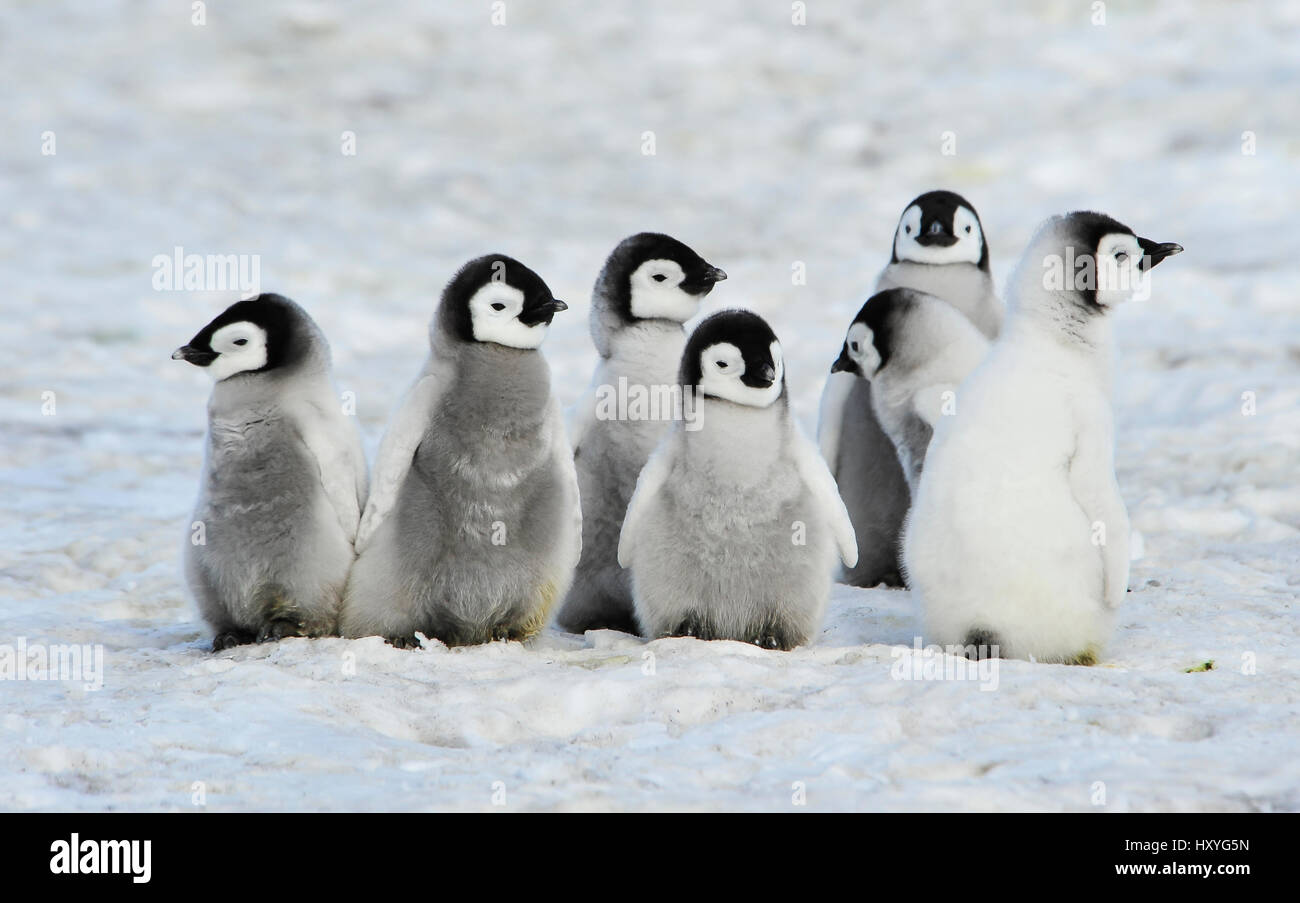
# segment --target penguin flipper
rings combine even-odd
[[[446,383],[433,372],[431,363],[419,380],[409,389],[392,418],[381,443],[374,470],[373,483],[360,523],[355,544],[358,554],[365,547],[396,503],[398,493],[410,469],[414,455],[424,435],[431,414],[440,399]]]
[[[564,587],[566,591],[581,558],[582,542],[582,511],[575,458],[576,443],[571,443],[565,427],[565,420],[557,400],[553,399],[550,417],[554,425],[552,437],[552,455],[556,465],[559,469],[562,488],[564,495],[563,505],[573,513],[570,528],[572,545],[562,566],[566,581]]]
[[[296,433],[318,466],[320,482],[344,532],[350,542],[356,539],[365,498],[365,461],[356,430],[349,424],[330,423],[329,415],[314,404],[310,404],[295,425]]]
[[[675,434],[671,430],[652,454],[638,476],[637,483],[626,512],[620,534],[617,553],[617,559],[620,566],[626,568],[630,566],[639,523],[666,482],[672,467],[671,443]]]
[[[1128,517],[1114,473],[1112,443],[1081,433],[1076,436],[1075,450],[1068,463],[1070,491],[1094,531],[1099,523],[1103,528],[1103,542],[1093,544],[1101,558],[1103,577],[1103,604],[1110,609],[1116,609],[1126,594],[1130,564],[1130,527]]]
[[[571,457],[576,457],[580,450],[582,442],[594,418],[595,400],[594,392],[588,390],[578,402],[567,410],[564,418],[568,442],[573,451]]]
[[[797,470],[812,495],[816,510],[830,525],[842,561],[847,569],[855,566],[858,559],[857,539],[848,512],[826,463],[818,454],[816,448],[795,425],[793,448]]]
[[[831,373],[828,377],[820,401],[817,437],[821,455],[825,461],[834,480],[837,473],[844,408],[850,396],[857,377],[848,373]]]

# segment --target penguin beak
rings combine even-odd
[[[1138,241],[1144,253],[1143,257],[1139,265],[1140,270],[1144,272],[1154,267],[1167,257],[1173,256],[1184,251],[1183,247],[1175,243],[1158,243],[1139,236]]]
[[[847,342],[843,347],[838,357],[832,365],[831,370],[832,373],[844,372],[855,374],[860,374],[859,367],[852,361],[848,354]]]
[[[568,309],[568,304],[558,299],[551,300],[524,310],[518,316],[519,321],[528,326],[534,326],[544,322],[548,324],[552,321],[554,314]]]
[[[937,221],[932,221],[928,230],[916,237],[916,243],[927,247],[931,246],[946,247],[954,245],[958,240],[943,224]]]
[[[219,355],[214,352],[197,349],[185,344],[173,352],[171,356],[172,360],[183,360],[194,365],[204,367],[210,365]]]
[[[759,370],[751,375],[748,371],[741,378],[742,383],[753,388],[758,388],[763,389],[771,387],[774,382],[776,374],[775,368],[771,362],[763,364]]]
[[[704,296],[708,294],[717,282],[727,279],[727,273],[718,267],[707,265],[702,271],[686,278],[681,284],[681,289],[689,294]]]

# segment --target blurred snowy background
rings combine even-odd
[[[504,2],[505,26],[492,24],[494,3],[209,3],[201,26],[189,2],[8,2],[0,13],[0,279],[0,642],[104,643],[106,687],[85,693],[78,684],[0,682],[0,809],[189,809],[199,781],[209,808],[493,809],[493,782],[504,784],[506,808],[789,808],[798,781],[811,809],[1300,809],[1300,487],[1300,227],[1300,3],[1110,2],[1044,2],[872,4],[809,0],[800,26],[789,2]],[[849,322],[885,261],[897,215],[916,193],[941,186],[963,192],[982,214],[999,286],[1036,224],[1052,213],[1092,207],[1187,252],[1156,270],[1153,298],[1120,311],[1116,403],[1119,481],[1146,549],[1104,665],[1091,669],[1004,662],[997,693],[970,683],[893,681],[894,645],[910,645],[917,626],[907,592],[837,588],[819,643],[787,655],[730,643],[655,641],[656,674],[642,673],[644,641],[608,632],[470,649],[399,652],[373,640],[294,640],[212,656],[179,580],[179,552],[200,467],[207,378],[167,356],[238,294],[153,291],[151,261],[181,245],[190,254],[260,254],[261,286],[304,303],[332,339],[339,389],[353,392],[369,448],[426,353],[425,326],[443,283],[466,258],[498,250],[526,261],[569,303],[544,346],[563,402],[576,401],[596,360],[586,330],[587,293],[607,252],[629,232],[671,232],[730,272],[708,306],[752,306],[782,336],[797,413],[811,432],[821,383]],[[807,285],[791,284],[795,262],[806,265]],[[356,155],[342,154],[343,132],[355,133]]]

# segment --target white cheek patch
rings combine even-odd
[[[214,333],[209,344],[218,355],[206,369],[213,381],[220,381],[239,373],[259,370],[267,364],[267,335],[263,329],[250,322],[239,322],[224,326]],[[235,344],[242,339],[243,345]]]
[[[522,291],[503,282],[488,282],[474,293],[468,303],[474,339],[479,342],[489,342],[525,350],[539,347],[547,332],[545,322],[530,326],[519,321],[518,316],[523,309],[524,297]],[[502,305],[499,311],[493,305]]]
[[[657,259],[644,262],[630,276],[630,312],[635,319],[666,319],[683,323],[695,316],[699,309],[700,297],[684,291],[679,287],[685,275],[679,264],[671,260]],[[665,276],[661,282],[655,279],[656,275]]]
[[[862,323],[856,323],[851,327],[847,339],[849,346],[849,357],[859,368],[863,377],[869,379],[873,376],[880,365],[880,357],[874,345],[874,338],[872,330]],[[857,349],[853,348],[856,341]]]
[[[959,244],[953,247],[966,247],[965,242],[972,241],[977,253],[973,262],[979,263],[979,250],[982,244],[982,232],[977,218],[973,212],[964,207],[958,207],[954,219],[954,233],[959,239]]]
[[[1135,237],[1123,234],[1107,234],[1098,244],[1095,262],[1096,300],[1099,305],[1110,308],[1131,300],[1144,300],[1150,296],[1150,273],[1142,271],[1140,267],[1143,252]],[[1123,261],[1117,258],[1118,253],[1124,255]]]
[[[895,246],[895,255],[901,260],[908,260],[913,259],[908,255],[915,249],[919,249],[914,240],[919,231],[922,217],[920,207],[912,206],[906,210],[901,218],[896,231]]]
[[[778,341],[773,341],[769,348],[775,370],[774,381],[774,386],[783,382],[784,374],[784,365],[782,349]]]

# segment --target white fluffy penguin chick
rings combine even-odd
[[[202,526],[202,543],[193,530],[185,547],[185,578],[203,616],[214,632],[214,651],[245,643],[298,635],[319,636],[334,633],[366,489],[365,459],[354,418],[344,415],[331,378],[330,353],[324,336],[309,315],[294,302],[274,293],[234,303],[171,356],[203,368],[215,381],[208,407],[209,421],[203,473],[193,521]]]
[[[618,535],[639,473],[675,415],[673,405],[663,403],[677,393],[677,371],[686,339],[683,323],[697,314],[702,301],[726,274],[678,240],[663,234],[641,233],[623,240],[609,256],[594,286],[590,321],[591,333],[600,356],[589,393],[576,406],[572,434],[583,512],[583,549],[573,584],[556,620],[563,629],[577,633],[602,627],[636,633],[630,579],[617,562]],[[626,412],[613,406],[619,398],[627,398]]]
[[[618,551],[619,563],[631,569],[636,615],[643,632],[649,637],[678,636],[746,641],[768,648],[789,649],[811,641],[822,622],[836,556],[851,566],[857,553],[853,530],[826,466],[791,417],[786,391],[783,359],[777,338],[763,318],[744,310],[726,310],[705,318],[691,334],[682,358],[678,381],[699,405],[690,430],[675,422],[640,474],[623,526]]]
[[[961,386],[960,416],[940,419],[904,534],[904,558],[910,585],[919,598],[929,642],[967,647],[967,655],[997,655],[1059,663],[1095,664],[1110,635],[1114,614],[1126,591],[1129,566],[1129,523],[1114,473],[1111,389],[1113,308],[1146,288],[1147,270],[1182,248],[1137,237],[1128,227],[1101,213],[1077,212],[1049,219],[1036,233],[1012,277],[1010,315],[990,353]]]
[[[911,493],[915,493],[933,430],[940,416],[956,414],[956,388],[988,352],[989,342],[968,320],[945,302],[925,293],[896,287],[876,294],[866,302],[849,327],[840,355],[831,368],[833,372],[847,372],[872,382],[871,400],[876,418],[894,445]]]
[[[859,544],[859,564],[845,572],[844,580],[852,585],[900,584],[898,549],[903,520],[910,503],[910,493],[892,441],[875,418],[871,383],[832,373],[828,378],[821,401],[818,441],[852,518]],[[904,210],[895,230],[891,260],[877,278],[875,292],[901,287],[925,292],[950,303],[990,339],[996,336],[1002,319],[1002,306],[995,291],[989,268],[989,254],[980,218],[971,203],[951,191],[929,191],[915,198]]]
[[[375,466],[374,485],[362,519],[357,545],[358,557],[349,580],[339,627],[345,636],[381,635],[398,647],[415,645],[417,631],[453,646],[528,638],[541,631],[554,604],[567,592],[581,547],[581,517],[573,456],[544,357],[538,349],[556,312],[566,309],[537,274],[515,260],[498,253],[468,262],[448,283],[430,326],[431,356],[389,424]]]

